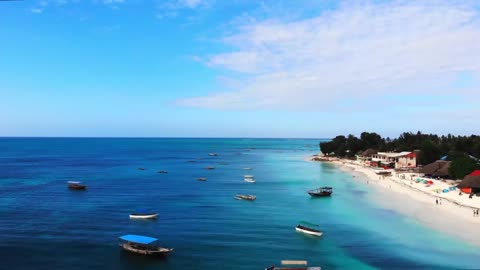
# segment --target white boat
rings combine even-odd
[[[299,232],[315,236],[322,236],[323,234],[323,232],[319,230],[319,226],[316,224],[311,223],[303,221],[296,226],[295,230]]]
[[[215,153],[209,153],[208,156],[216,156],[219,154]]]
[[[132,219],[155,219],[158,217],[158,213],[155,213],[155,212],[142,209],[140,209],[135,212],[130,214],[129,217]]]
[[[256,196],[252,195],[238,194],[234,197],[234,198],[238,200],[247,200],[252,201],[256,200]]]
[[[269,267],[265,268],[265,270],[321,270],[321,267],[316,267],[308,266],[308,262],[306,261],[298,261],[286,260],[282,260],[280,266],[277,266],[273,265]]]
[[[249,167],[245,167],[245,168],[242,169],[244,170],[251,170],[253,169]]]
[[[253,175],[244,175],[244,181],[250,183],[254,183],[257,181],[255,180]]]

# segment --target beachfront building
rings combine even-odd
[[[480,193],[480,170],[476,170],[464,177],[463,181],[456,186],[463,192],[469,194]]]
[[[416,153],[412,152],[402,152],[398,153],[394,152],[379,152],[371,156],[372,158],[370,164],[373,166],[388,167],[397,169],[404,168],[416,168]]]
[[[377,151],[373,149],[370,148],[362,152],[359,152],[356,156],[356,160],[362,163],[368,163],[372,160],[372,156],[377,153]]]

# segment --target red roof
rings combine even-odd
[[[480,170],[476,170],[474,171],[468,175],[472,176],[480,176]]]
[[[411,158],[416,157],[416,155],[413,151],[412,153],[406,155],[406,157],[410,157]]]

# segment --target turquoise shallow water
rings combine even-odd
[[[305,162],[304,157],[318,152],[318,140],[242,139],[0,139],[0,269],[260,269],[284,259],[304,259],[325,269],[469,269],[478,268],[479,249],[427,228],[404,216],[375,204],[370,198],[374,191],[328,164]],[[122,253],[117,246],[117,236],[132,233],[158,237],[164,245],[176,249],[165,261]],[[318,239],[296,233],[294,227],[300,219],[318,223],[326,234]],[[128,212],[141,207],[157,209],[160,215],[157,221],[135,221],[128,218]],[[329,185],[334,187],[333,198],[311,199],[305,191],[317,185]],[[89,185],[87,192],[72,192],[66,189],[66,180],[82,180]],[[256,194],[256,202],[239,201],[232,199],[236,193]],[[243,182],[243,174],[254,174],[257,180],[256,185]],[[195,181],[199,177],[209,177],[207,182]],[[208,157],[209,151],[218,153],[218,157]],[[204,166],[215,166],[216,170],[206,171]],[[158,170],[167,170],[169,174],[157,174]],[[252,167],[253,171],[243,171],[242,167]],[[136,170],[144,166],[144,171]]]

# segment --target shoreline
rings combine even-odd
[[[480,197],[475,197],[468,199],[468,194],[458,195],[458,189],[447,193],[434,193],[433,189],[444,188],[450,185],[435,179],[434,184],[428,187],[421,183],[416,183],[413,179],[419,176],[410,178],[410,175],[415,175],[415,173],[394,173],[390,176],[383,177],[376,174],[373,169],[362,165],[354,161],[341,159],[336,159],[332,160],[321,160],[333,165],[342,171],[352,175],[353,180],[374,187],[377,192],[371,193],[372,200],[379,206],[407,216],[424,225],[435,230],[449,234],[461,240],[476,246],[480,246],[480,235],[477,234],[477,229],[480,225],[480,216],[473,216],[473,209],[480,209]],[[308,160],[313,162],[315,157],[309,157]],[[405,179],[400,178],[403,175]]]

